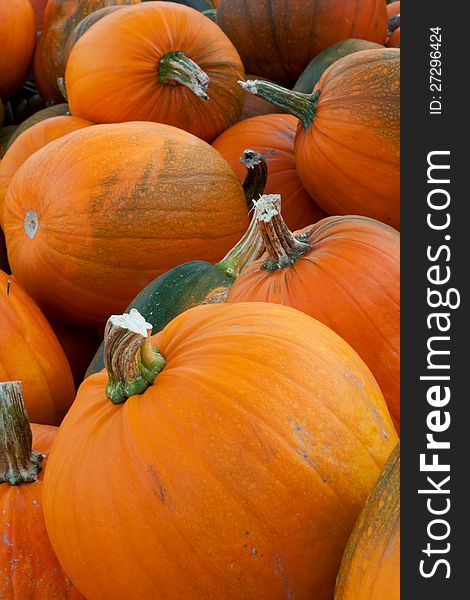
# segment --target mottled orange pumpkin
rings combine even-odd
[[[334,600],[400,600],[400,447],[398,443],[373,489],[364,508],[359,517],[350,538],[343,557],[335,592]]]
[[[160,352],[153,354],[144,320],[143,335],[107,328],[107,358],[112,377],[104,371],[87,378],[60,429],[50,456],[44,483],[44,512],[51,543],[67,573],[89,600],[142,599],[157,597],[164,599],[283,600],[287,596],[302,600],[331,600],[341,557],[353,524],[397,439],[379,388],[364,363],[344,341],[325,326],[296,310],[275,304],[247,303],[198,306],[182,313],[150,341]],[[140,376],[159,371],[148,389],[137,384]]]
[[[34,12],[30,0],[0,0],[0,39],[1,43],[0,60],[0,99],[7,100],[17,92],[26,78],[28,73],[36,41],[36,28]]]
[[[0,595],[3,600],[37,600],[54,599],[85,600],[65,574],[51,546],[46,530],[42,509],[42,481],[48,454],[57,432],[57,427],[33,424],[30,428],[21,398],[21,387],[19,382],[0,382],[0,568]],[[10,468],[5,464],[5,459],[10,460]]]
[[[268,176],[265,192],[269,194],[274,193],[281,194],[283,215],[289,227],[293,229],[299,229],[313,223],[325,217],[326,213],[315,204],[304,188],[299,178],[296,170],[294,152],[294,140],[298,122],[295,117],[285,114],[270,114],[244,120],[234,125],[226,131],[213,142],[213,147],[217,149],[233,168],[241,181],[245,175],[246,169],[240,162],[239,157],[245,148],[250,148],[259,152],[265,159],[268,166]]]
[[[345,339],[359,354],[374,374],[383,392],[396,427],[400,425],[400,362],[399,351],[400,329],[400,280],[399,275],[400,237],[397,231],[381,223],[361,216],[329,217],[293,235],[286,227],[274,202],[268,197],[263,197],[264,206],[259,207],[259,227],[265,240],[266,254],[245,268],[230,289],[226,302],[242,302],[249,301],[274,302],[294,307],[325,323]]]
[[[97,125],[79,130],[52,142],[34,154],[19,168],[8,187],[4,211],[4,229],[12,272],[51,318],[74,325],[102,327],[109,315],[123,310],[141,289],[160,274],[189,260],[219,261],[240,238],[248,226],[246,202],[243,189],[232,169],[214,148],[189,133],[167,125],[144,122],[132,122],[120,124]]]
[[[244,77],[243,65],[237,52],[228,38],[215,23],[194,9],[171,2],[148,2],[114,12],[93,25],[76,43],[68,58],[65,79],[68,99],[72,114],[99,123],[122,122],[132,120],[153,121],[174,125],[210,142],[239,118],[243,102],[243,93],[236,81]]]
[[[13,278],[0,271],[0,329],[1,333],[0,356],[0,381],[22,380],[24,400],[31,419],[38,423],[58,425],[74,399],[75,391],[71,371],[64,353],[55,335],[45,317],[35,303]]]

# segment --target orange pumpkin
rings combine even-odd
[[[79,22],[90,13],[104,6],[121,4],[128,5],[139,3],[141,0],[48,0],[44,15],[42,32],[34,56],[33,71],[36,84],[39,91],[44,100],[52,99],[56,102],[63,102],[64,98],[57,84],[57,78],[64,78],[65,68],[65,49],[69,35]]]
[[[2,334],[2,342],[0,346],[0,381],[15,379],[23,381],[23,392],[28,413],[35,422],[53,425],[59,424],[73,400],[75,392],[70,368],[63,351],[47,320],[34,302],[15,280],[4,273],[0,271],[0,330]]]
[[[388,38],[386,43],[387,47],[396,48],[400,48],[400,1],[397,1],[387,5],[388,24],[387,31]]]
[[[3,225],[3,207],[6,191],[10,181],[17,170],[32,154],[52,141],[73,131],[92,125],[92,123],[79,118],[68,116],[57,116],[39,122],[26,130],[16,138],[9,148],[0,164],[0,225]]]
[[[30,0],[0,0],[0,38],[1,42],[0,61],[0,99],[7,100],[17,92],[26,78],[28,73],[36,41],[36,29],[34,12]]]
[[[368,216],[399,228],[400,219],[400,52],[396,49],[384,48],[357,52],[339,59],[324,72],[312,94],[291,91],[262,81],[243,83],[243,87],[277,104],[300,119],[295,145],[296,166],[300,178],[309,195],[329,214],[358,214]]]
[[[42,29],[44,13],[46,6],[48,0],[30,0],[31,4],[32,4],[35,15],[36,27],[37,31],[41,31]]]
[[[340,335],[355,349],[371,370],[380,385],[397,429],[400,423],[399,312],[399,259],[400,243],[398,231],[381,223],[361,216],[329,217],[293,235],[286,226],[280,214],[275,196],[263,196],[257,207],[260,230],[265,241],[266,254],[246,267],[229,290],[227,302],[242,302],[249,301],[274,302],[294,307],[325,323]]]
[[[245,196],[241,185],[230,167],[215,149],[196,137],[168,125],[143,122],[99,125],[82,129],[52,142],[29,158],[16,173],[8,187],[4,212],[4,228],[12,271],[52,320],[79,326],[103,327],[108,315],[123,310],[141,289],[160,274],[189,260],[206,260],[214,263],[221,259],[247,229],[248,221]]]
[[[23,132],[37,123],[56,116],[70,116],[69,108],[66,103],[62,103],[39,110],[33,114],[19,125],[18,125],[8,141],[7,149]]]
[[[222,0],[217,12],[217,22],[236,47],[248,72],[255,73],[289,87],[294,84],[299,76],[311,60],[321,51],[335,43],[348,38],[359,38],[381,44],[385,43],[387,18],[384,0],[288,0]]]
[[[334,600],[400,600],[400,447],[398,443],[373,489],[351,535],[343,557],[335,592]]]
[[[84,600],[63,571],[49,541],[42,511],[42,479],[47,460],[46,456],[55,438],[57,429],[51,426],[34,424],[30,427],[21,396],[21,382],[0,382],[0,537],[0,588],[2,600],[33,600],[59,598],[74,600]]]
[[[243,65],[234,47],[218,26],[202,14],[186,6],[168,2],[149,2],[117,11],[96,23],[77,41],[68,58],[65,79],[68,98],[72,114],[99,123],[121,122],[130,120],[155,121],[179,127],[207,141],[211,141],[224,130],[239,119],[243,101],[243,92],[236,83],[244,74]]]
[[[326,213],[313,202],[302,185],[296,171],[294,152],[294,141],[297,125],[297,119],[291,115],[277,114],[272,114],[247,119],[232,126],[214,141],[213,145],[230,164],[242,182],[245,173],[245,169],[239,159],[241,152],[246,148],[251,148],[262,154],[268,164],[268,177],[265,190],[266,194],[279,193],[282,197],[282,210],[289,228],[299,229],[313,223],[325,217]]]
[[[331,600],[342,553],[353,524],[397,439],[378,385],[363,362],[337,334],[303,313],[275,304],[248,303],[203,305],[183,312],[149,342],[145,320],[138,314],[112,318],[105,329],[107,371],[86,378],[51,450],[44,486],[44,512],[51,543],[67,573],[89,600],[117,598],[152,598],[156,589],[160,598],[167,600],[218,598],[226,600],[280,600],[289,595],[300,600]]]

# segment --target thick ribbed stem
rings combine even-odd
[[[32,433],[23,399],[21,382],[17,381],[0,383],[0,483],[8,482],[12,486],[36,481],[41,468],[41,462],[44,456],[40,453],[32,449]]]
[[[264,250],[264,243],[258,226],[256,214],[254,211],[252,217],[249,227],[246,232],[239,242],[234,246],[220,262],[215,265],[218,268],[228,277],[237,278],[245,267],[261,256]]]
[[[305,129],[308,129],[311,125],[315,116],[320,90],[307,94],[287,89],[271,82],[259,80],[247,80],[245,81],[238,81],[239,85],[246,91],[263,98],[288,113],[298,118],[302,123]]]
[[[263,195],[255,204],[255,210],[258,227],[264,241],[265,249],[270,257],[263,263],[262,268],[270,271],[290,266],[300,257],[310,250],[311,246],[307,243],[296,238],[288,228],[280,213],[280,201],[281,197],[278,195]]]
[[[267,165],[262,155],[254,150],[246,149],[240,158],[240,162],[247,168],[247,173],[243,183],[243,187],[247,204],[248,210],[253,209],[253,200],[257,200],[263,195],[266,184],[268,172]]]
[[[104,363],[108,373],[109,379],[106,389],[107,396],[113,403],[118,404],[123,402],[132,395],[141,394],[154,380],[157,375],[166,365],[166,359],[151,345],[150,336],[153,326],[148,323],[136,309],[131,309],[130,313],[111,316],[106,325],[104,335]]]
[[[209,76],[200,68],[198,64],[189,58],[181,51],[177,51],[168,53],[161,58],[159,63],[158,74],[159,82],[175,86],[178,85],[183,85],[187,87],[196,95],[204,100],[208,100],[207,90],[209,82]]]

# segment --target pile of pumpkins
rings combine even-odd
[[[176,2],[128,0],[0,0],[0,419],[0,597],[5,599],[170,600],[397,600],[399,596],[399,303],[400,196],[399,179],[400,2],[381,0],[188,0]]]

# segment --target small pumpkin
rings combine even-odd
[[[243,88],[265,98],[298,117],[300,121],[295,142],[295,153],[297,172],[307,192],[329,214],[356,214],[368,216],[398,228],[400,224],[400,53],[398,49],[383,48],[356,52],[338,60],[325,71],[312,94],[291,91],[263,81],[249,81],[242,83]]]
[[[274,302],[293,307],[319,320],[333,329],[353,347],[372,371],[384,394],[393,420],[398,430],[400,421],[400,362],[399,351],[400,329],[399,263],[400,255],[400,236],[396,230],[377,221],[362,216],[341,216],[329,217],[292,235],[279,212],[279,196],[264,196],[257,203],[258,224],[265,243],[266,252],[261,258],[247,266],[231,287],[226,302]]]
[[[159,275],[188,260],[206,260],[213,263],[219,261],[244,233],[248,225],[246,201],[242,186],[230,167],[215,149],[198,138],[171,126],[144,121],[87,127],[52,142],[31,156],[16,172],[8,187],[4,211],[4,228],[12,272],[52,319],[77,326],[102,327],[109,315],[124,309],[138,292]]]
[[[57,427],[34,424],[30,426],[22,397],[20,381],[10,382],[0,382],[0,512],[1,516],[0,523],[0,587],[2,600],[39,600],[43,598],[60,598],[72,600],[84,600],[83,596],[74,587],[63,570],[50,544],[42,512],[42,481],[48,454],[57,432]]]
[[[0,0],[0,38],[1,42],[0,63],[0,98],[5,101],[12,97],[19,89],[27,76],[36,42],[36,29],[34,12],[30,0]]]
[[[156,589],[161,600],[220,598],[227,600],[280,600],[288,595],[300,599],[331,600],[336,574],[352,526],[397,439],[380,391],[369,370],[345,341],[317,321],[300,312],[277,304],[246,303],[197,306],[179,315],[156,336],[148,338],[151,328],[137,312],[111,317],[105,331],[106,370],[85,379],[51,449],[44,485],[43,508],[51,543],[63,567],[87,598],[152,598]]]
[[[59,425],[74,398],[74,388],[71,371],[64,353],[47,320],[34,302],[15,280],[4,273],[0,271],[0,330],[2,334],[2,343],[0,347],[0,382],[12,378],[23,381],[23,393],[28,413],[36,423]]]
[[[169,2],[148,2],[117,11],[96,23],[77,41],[68,58],[65,79],[68,100],[72,114],[99,123],[121,122],[130,120],[153,121],[169,124],[185,130],[209,142],[238,119],[242,108],[243,94],[236,81],[245,75],[240,58],[230,41],[217,25],[200,13],[186,6]]]
[[[15,140],[26,130],[36,124],[47,119],[58,116],[70,116],[69,107],[66,103],[62,103],[45,108],[36,112],[27,119],[17,126],[14,132],[9,139],[7,148],[12,145]]]
[[[335,591],[334,600],[368,600],[375,598],[382,600],[400,600],[400,446],[398,442],[373,489],[356,523],[343,556]]]
[[[316,222],[326,216],[325,212],[316,205],[304,188],[296,171],[294,151],[294,140],[297,127],[297,119],[291,115],[283,114],[271,114],[251,118],[239,122],[227,130],[213,142],[213,147],[217,149],[230,165],[241,180],[244,175],[243,168],[238,159],[242,150],[248,146],[261,154],[266,161],[268,168],[268,176],[266,184],[266,194],[277,192],[282,195],[283,203],[283,214],[289,227],[297,229]]]
[[[247,72],[259,74],[280,84],[291,87],[311,60],[323,50],[335,43],[348,38],[359,38],[384,45],[386,38],[386,8],[383,0],[292,0],[255,0],[222,0],[217,12],[217,22],[232,41],[239,52]]]

